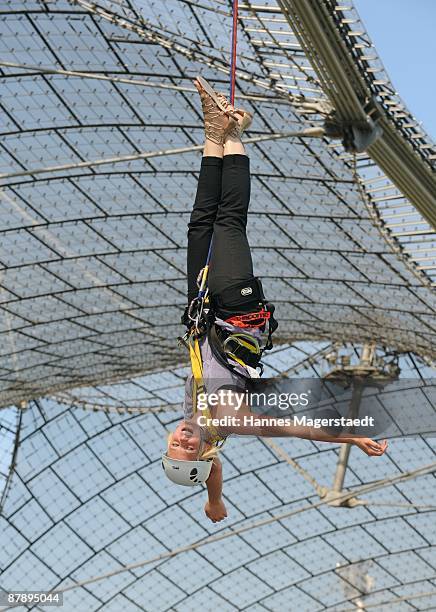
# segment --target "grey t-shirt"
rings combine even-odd
[[[246,379],[251,378],[257,373],[251,368],[243,366],[230,360],[229,361],[232,365],[233,371],[221,364],[214,355],[209,343],[207,335],[200,340],[200,347],[203,363],[203,379],[207,394],[215,393],[220,389],[228,389],[241,392],[245,391],[246,387]],[[193,377],[191,372],[186,381],[185,386],[184,411],[184,418],[189,419],[193,417]],[[242,332],[247,333],[247,329],[242,329],[217,318],[214,323],[222,328],[234,333]],[[251,329],[250,335],[260,341],[262,333],[259,329]]]
[[[245,381],[249,375],[240,364],[234,364],[235,368],[240,371],[240,374],[232,371],[220,363],[212,352],[207,336],[200,341],[200,347],[203,364],[203,378],[206,391],[207,394],[215,393],[220,389],[231,389],[237,391],[244,392],[246,384]],[[188,420],[193,417],[193,376],[191,372],[187,378],[185,385],[184,410],[184,418]],[[241,373],[245,371],[245,375]]]

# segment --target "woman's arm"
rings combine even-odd
[[[223,480],[222,475],[222,465],[219,459],[215,457],[209,477],[206,482],[208,493],[208,500],[204,509],[207,516],[210,519],[215,523],[220,521],[227,517],[227,511],[224,503],[222,499],[222,484]]]
[[[264,437],[296,437],[315,441],[319,441],[333,443],[347,443],[356,445],[369,456],[379,456],[383,454],[387,447],[387,441],[379,443],[368,438],[357,436],[349,433],[337,435],[332,435],[323,429],[314,427],[294,424],[292,421],[288,424],[279,425],[277,421],[280,417],[266,415],[262,415],[251,412],[247,405],[243,404],[237,411],[232,410],[232,414],[237,416],[238,422],[220,428],[225,434],[252,435]],[[250,422],[251,418],[258,419],[262,419],[262,425],[248,424],[244,421],[246,416]],[[217,411],[217,416],[222,414],[219,407]],[[229,414],[228,409],[222,412]]]

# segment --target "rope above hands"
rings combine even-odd
[[[200,323],[203,312],[204,304],[208,294],[207,283],[207,279],[209,270],[212,251],[213,239],[213,235],[209,245],[208,252],[205,265],[200,273],[199,291],[197,297],[189,306],[188,316],[190,320],[194,322],[196,330],[199,331]],[[233,0],[233,18],[231,48],[230,73],[230,103],[234,105],[236,78],[237,42],[238,12],[238,0]]]

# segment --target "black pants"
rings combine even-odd
[[[238,281],[242,282],[253,277],[252,259],[246,233],[247,216],[250,196],[250,182],[249,159],[244,155],[226,155],[223,159],[215,157],[203,157],[195,201],[188,227],[188,246],[187,261],[188,283],[188,304],[198,295],[197,277],[206,262],[210,241],[213,235],[212,253],[208,281],[210,295],[218,294],[226,287]]]

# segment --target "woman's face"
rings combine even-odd
[[[200,427],[195,423],[191,421],[182,421],[173,433],[171,437],[167,452],[167,453],[170,458],[182,460],[197,460],[201,445]]]

